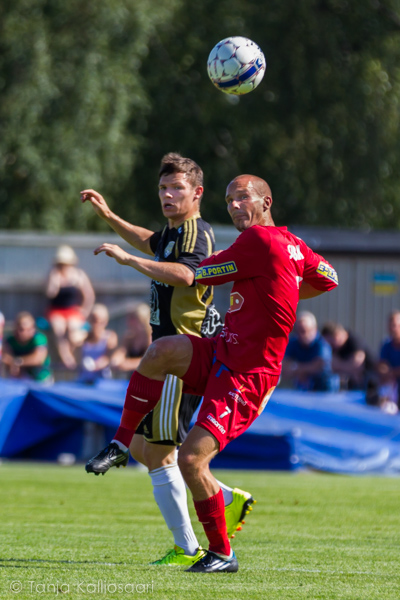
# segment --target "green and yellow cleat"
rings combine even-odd
[[[233,500],[230,504],[225,506],[225,516],[227,527],[228,538],[234,538],[236,531],[240,531],[242,528],[242,524],[245,524],[244,518],[253,509],[252,505],[256,503],[256,502],[250,493],[244,491],[237,488],[234,488],[232,492],[233,496]]]
[[[205,552],[200,546],[195,555],[185,555],[183,549],[175,545],[173,549],[169,550],[164,557],[160,559],[150,563],[150,565],[157,566],[178,566],[182,565],[191,566],[202,558]]]

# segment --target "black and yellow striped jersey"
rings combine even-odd
[[[194,284],[189,287],[176,287],[153,280],[151,284],[151,299],[150,303],[151,313],[150,321],[153,331],[153,340],[167,335],[188,334],[210,337],[217,334],[222,323],[221,319],[212,302],[213,296],[213,287],[202,284]],[[150,240],[151,249],[155,255],[155,260],[161,262],[179,263],[186,266],[195,273],[197,268],[202,261],[213,253],[215,248],[215,240],[211,226],[197,214],[183,222],[179,228],[170,228],[166,225],[162,231],[154,233]]]

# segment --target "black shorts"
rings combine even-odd
[[[182,444],[187,435],[192,418],[202,399],[201,396],[189,394],[182,394],[183,382],[176,377],[168,374],[164,384],[161,398],[154,410],[145,416],[136,431],[136,434],[143,435],[147,442],[165,445],[178,446]]]

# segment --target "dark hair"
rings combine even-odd
[[[196,162],[191,159],[183,157],[178,153],[171,152],[163,156],[159,172],[159,178],[163,175],[168,175],[176,173],[184,173],[188,182],[194,187],[203,186],[203,171]]]
[[[340,328],[340,325],[335,322],[331,321],[327,321],[324,325],[321,330],[321,334],[325,337],[326,336],[331,336],[335,335]]]

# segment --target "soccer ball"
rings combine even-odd
[[[208,74],[213,84],[220,90],[225,93],[239,95],[245,94],[250,92],[258,86],[264,75],[266,67],[266,63],[264,55],[260,48],[252,41],[243,37],[237,36],[224,39],[217,44],[212,50],[209,56],[207,66]]]

